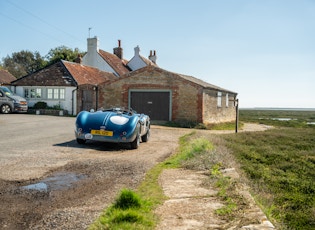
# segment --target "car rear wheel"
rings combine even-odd
[[[86,142],[86,140],[77,138],[76,140],[78,144],[85,144]]]
[[[131,145],[131,149],[137,149],[139,147],[140,143],[140,124],[138,123],[136,127],[136,136],[135,140],[130,143]]]
[[[12,110],[10,106],[6,104],[5,104],[1,106],[1,113],[8,114],[12,112]]]

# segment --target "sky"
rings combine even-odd
[[[98,36],[100,49],[112,53],[120,38],[125,60],[129,60],[134,56],[134,47],[139,46],[141,55],[147,58],[151,50],[156,50],[157,63],[160,67],[169,71],[196,77],[209,83],[238,93],[239,104],[240,108],[272,107],[279,108],[315,108],[315,0],[161,0],[157,1],[139,0],[35,0],[0,0],[0,60],[15,52],[25,51],[38,52],[45,57],[51,49],[62,46],[83,51],[87,51],[87,38]]]

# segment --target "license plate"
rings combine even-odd
[[[95,135],[108,136],[113,136],[113,131],[101,130],[91,130],[91,134]]]

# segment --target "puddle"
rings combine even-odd
[[[81,180],[86,178],[86,176],[84,175],[78,175],[74,173],[67,173],[63,172],[65,173],[56,173],[49,177],[45,178],[39,182],[37,183],[21,187],[24,190],[42,192],[49,192],[59,190],[65,190],[70,188],[76,183]]]
[[[272,120],[285,121],[297,120],[298,119],[286,118],[272,118]]]

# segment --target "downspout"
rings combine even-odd
[[[77,89],[72,90],[72,115],[74,115],[75,108],[74,107],[74,95],[75,91],[79,90],[78,89],[78,85],[76,88]]]

